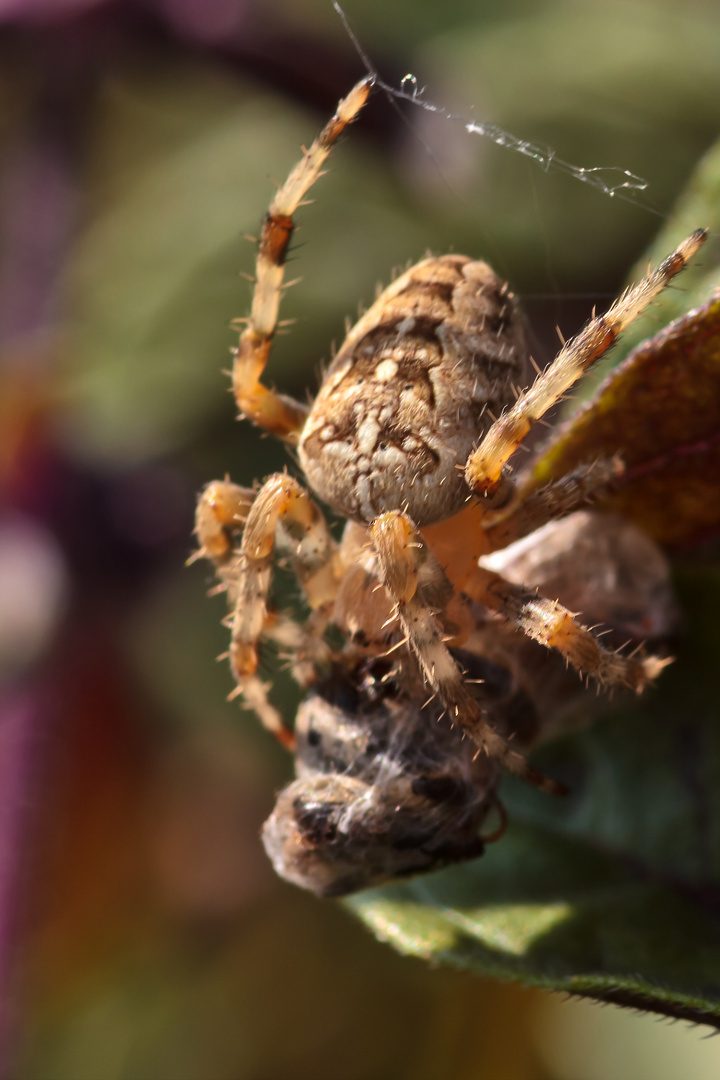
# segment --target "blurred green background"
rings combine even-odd
[[[287,463],[282,447],[235,420],[227,379],[232,318],[247,312],[254,251],[243,234],[256,234],[273,190],[363,69],[332,7],[324,0],[8,0],[0,6],[0,673],[3,688],[0,778],[10,776],[0,807],[0,946],[5,1074],[35,1080],[262,1080],[316,1078],[446,1080],[560,1080],[718,1075],[720,1056],[694,1032],[673,1029],[404,959],[374,941],[339,905],[314,900],[274,879],[257,836],[291,765],[251,717],[225,701],[231,676],[213,660],[225,647],[222,599],[206,600],[209,575],[201,565],[187,569],[195,494],[208,480],[226,475],[246,485]],[[399,264],[448,249],[487,258],[523,297],[534,355],[542,366],[556,350],[556,323],[567,336],[622,285],[627,269],[649,243],[720,126],[720,10],[714,2],[464,2],[348,2],[346,13],[374,65],[392,85],[413,72],[428,100],[471,119],[492,122],[578,166],[625,168],[648,182],[636,199],[612,197],[415,107],[392,108],[379,94],[335,153],[300,220],[283,317],[297,321],[274,349],[268,380],[300,398],[312,390],[344,323]],[[278,675],[277,699],[291,714],[294,692]]]

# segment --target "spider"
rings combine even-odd
[[[455,254],[426,258],[395,279],[348,333],[309,408],[261,383],[278,323],[285,259],[297,211],[339,137],[365,106],[374,82],[369,76],[352,88],[272,200],[260,236],[251,309],[234,354],[232,385],[240,414],[293,447],[310,491],[287,472],[269,477],[257,490],[215,480],[200,495],[196,520],[200,556],[210,559],[229,601],[230,665],[243,701],[296,757],[298,779],[282,794],[265,830],[265,844],[281,874],[327,896],[477,855],[492,835],[481,837],[481,826],[494,807],[503,816],[495,791],[499,774],[507,769],[549,793],[565,789],[529,764],[519,747],[530,744],[550,691],[533,695],[531,674],[540,652],[603,686],[643,691],[669,661],[639,649],[627,656],[603,643],[566,605],[542,595],[543,580],[553,590],[559,576],[573,596],[579,579],[593,579],[592,594],[601,599],[614,564],[621,560],[627,595],[616,604],[642,611],[667,584],[664,563],[651,542],[609,516],[594,520],[583,507],[623,469],[619,460],[592,462],[537,491],[513,475],[508,461],[534,425],[686,264],[706,237],[700,229],[569,342],[525,391],[527,352],[516,298],[486,263]],[[259,672],[259,647],[266,640],[288,651],[294,676],[307,693],[293,733],[271,703]],[[268,603],[273,565],[285,559],[297,576],[310,614],[302,625]],[[544,570],[535,564],[531,586],[518,573],[517,541],[549,553]],[[314,495],[348,520],[341,541],[335,541]],[[568,569],[565,553],[583,535],[582,573]],[[563,542],[535,539],[549,532]]]

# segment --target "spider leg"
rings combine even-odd
[[[500,549],[535,531],[551,521],[555,521],[589,505],[598,494],[623,473],[624,469],[620,458],[602,459],[592,463],[580,466],[559,479],[525,495],[521,486],[517,493],[517,500],[500,510],[490,510],[483,515],[482,523],[491,552]]]
[[[251,489],[243,488],[228,481],[213,481],[204,489],[197,503],[195,530],[200,546],[190,561],[203,557],[213,561],[221,589],[227,592],[229,606],[232,611],[237,603],[239,587],[242,579],[242,557],[238,549],[239,542],[257,493]],[[242,692],[245,705],[256,713],[265,727],[273,733],[285,747],[292,749],[292,734],[285,726],[279,713],[268,699],[266,686],[256,674],[249,674],[233,693],[231,698]]]
[[[504,470],[505,464],[526,436],[535,422],[576,382],[589,366],[611,346],[619,335],[648,305],[653,299],[684,267],[705,240],[708,230],[696,231],[644,279],[627,290],[604,315],[593,318],[579,335],[565,345],[552,363],[500,418],[491,425],[477,449],[468,458],[465,473],[466,483],[477,494],[491,497],[497,506],[513,498],[512,484]]]
[[[575,615],[558,602],[544,598],[531,588],[511,583],[498,574],[479,565],[469,581],[465,583],[465,590],[473,599],[484,604],[491,610],[501,614],[532,639],[551,649],[555,649],[582,674],[590,676],[609,686],[623,686],[640,692],[657,677],[670,660],[656,657],[635,655],[625,656],[603,647],[591,631],[577,621]]]
[[[334,144],[349,123],[353,121],[366,102],[374,80],[369,77],[361,81],[339,103],[335,114],[302,157],[274,198],[266,216],[259,241],[253,297],[247,325],[240,337],[233,364],[233,389],[240,412],[257,425],[292,443],[296,443],[308,412],[306,406],[265,387],[260,380],[269,358],[272,343],[277,327],[287,250],[294,227],[293,216],[310,187],[315,183]]]
[[[334,564],[335,546],[321,512],[312,499],[295,480],[285,474],[276,474],[267,480],[256,497],[243,533],[234,606],[230,652],[230,666],[243,694],[245,681],[255,679],[258,667],[258,644],[268,618],[267,601],[276,546],[290,546],[289,558],[303,588],[308,604],[314,611],[321,610],[332,602],[337,589]]]
[[[331,652],[324,638],[329,622],[329,604],[324,604],[310,614],[303,624],[298,623],[289,615],[275,611],[267,613],[262,636],[271,640],[285,652],[279,654],[286,659],[295,681],[303,688],[309,688],[317,681],[318,669],[328,664],[331,658]]]
[[[292,747],[293,737],[267,696],[266,688],[258,676],[260,639],[266,637],[291,648],[300,681],[309,681],[311,671],[328,656],[323,636],[327,622],[327,613],[336,592],[334,561],[335,547],[320,509],[296,481],[286,475],[277,474],[269,478],[257,494],[226,481],[210,483],[201,496],[196,515],[196,531],[201,545],[200,554],[211,559],[228,594],[232,632],[229,660],[238,687],[232,696],[241,692],[246,705],[257,713],[262,722],[285,746]],[[268,611],[267,600],[276,548],[286,554],[302,586],[312,614],[304,627],[294,627],[290,618]]]
[[[234,538],[242,533],[257,493],[251,489],[241,487],[228,481],[213,481],[205,487],[197,503],[195,519],[195,531],[200,547],[191,560],[202,557],[212,560],[220,577],[234,554]]]
[[[446,707],[452,721],[462,727],[485,753],[501,762],[506,768],[546,791],[558,793],[565,789],[529,765],[486,721],[481,706],[469,692],[459,668],[446,646],[435,618],[437,610],[444,608],[453,594],[453,589],[442,568],[407,515],[400,512],[389,512],[378,517],[371,526],[371,535],[378,557],[385,587],[396,605],[400,621],[427,681]]]

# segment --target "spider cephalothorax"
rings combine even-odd
[[[517,659],[527,639],[556,653],[565,665],[605,686],[643,690],[667,662],[640,650],[625,656],[603,644],[567,605],[542,595],[542,573],[529,582],[506,571],[493,554],[578,511],[622,471],[620,459],[593,461],[539,490],[512,478],[507,462],[532,427],[684,266],[706,237],[700,229],[571,341],[525,391],[526,349],[513,295],[485,263],[457,255],[427,258],[404,273],[381,295],[345,338],[310,409],[265,387],[261,381],[277,326],[285,257],[297,208],[317,177],[335,141],[367,101],[373,81],[366,78],[351,91],[273,199],[261,233],[252,306],[235,355],[232,384],[240,412],[297,448],[307,484],[318,497],[349,520],[341,542],[334,541],[319,507],[299,481],[286,474],[273,475],[256,491],[226,481],[209,484],[198,503],[197,528],[201,554],[212,560],[229,600],[232,634],[229,658],[240,695],[287,747],[295,736],[271,704],[258,674],[258,644],[271,639],[288,652],[296,679],[306,688],[319,687],[303,706],[298,769],[313,772],[282,796],[265,836],[282,872],[322,892],[337,892],[474,853],[501,766],[552,792],[561,787],[529,766],[519,748],[526,740],[473,685],[458,651],[512,672],[517,693],[530,693]],[[606,545],[589,557],[599,565],[595,593],[624,589],[631,609],[651,602],[642,574],[629,571],[652,558],[640,555],[643,538],[618,541],[609,523],[590,526]],[[425,778],[409,748],[419,745],[465,761],[463,784],[476,785],[462,815],[441,815],[438,793],[452,783],[452,768]],[[273,566],[277,557],[285,558],[299,579],[310,614],[302,623],[269,608],[268,598]],[[320,716],[343,732],[341,762],[326,752],[309,760],[306,734]],[[384,655],[397,661],[388,673],[392,696],[368,696],[365,673]],[[567,581],[569,598],[582,575],[560,549],[547,582]],[[355,687],[357,701],[353,708],[328,705],[328,686]],[[376,757],[359,748],[363,729],[386,741]],[[667,573],[659,563],[651,588],[667,589]],[[349,810],[360,788],[366,817]],[[331,645],[325,631],[334,626],[343,643]],[[296,871],[301,859],[310,860],[311,872]],[[323,850],[333,869],[326,875]]]

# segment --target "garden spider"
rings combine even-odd
[[[623,468],[617,460],[593,462],[535,492],[512,479],[507,462],[532,427],[684,266],[706,237],[700,229],[562,349],[551,365],[524,392],[527,353],[514,295],[486,264],[458,254],[427,258],[398,277],[349,331],[310,408],[268,389],[261,381],[277,328],[285,259],[297,209],[320,173],[336,140],[362,109],[373,87],[371,76],[354,86],[273,199],[261,232],[251,310],[233,359],[233,390],[241,414],[294,447],[311,491],[348,520],[341,542],[334,541],[322,512],[308,491],[288,473],[272,475],[257,491],[216,480],[199,497],[196,526],[201,555],[212,561],[230,605],[230,665],[243,701],[289,749],[296,739],[271,703],[257,670],[259,642],[271,640],[289,652],[293,674],[305,689],[320,686],[306,701],[297,724],[305,756],[322,741],[323,762],[298,764],[300,773],[322,773],[334,794],[295,789],[289,805],[277,809],[265,839],[287,871],[288,847],[336,843],[347,853],[351,796],[336,785],[364,771],[367,791],[388,793],[371,814],[365,797],[365,826],[352,842],[359,851],[387,828],[395,810],[420,799],[426,861],[411,858],[388,871],[379,857],[370,871],[304,875],[315,891],[333,893],[479,852],[478,825],[494,804],[497,775],[502,767],[553,793],[562,787],[530,766],[516,747],[524,741],[517,717],[530,712],[524,687],[499,688],[506,655],[519,654],[518,630],[600,685],[642,691],[668,662],[639,650],[628,656],[606,646],[565,606],[530,587],[491,567],[494,553],[560,519],[569,520]],[[273,566],[278,556],[290,562],[311,613],[303,626],[267,604]],[[439,760],[454,756],[462,762],[452,782],[463,808],[460,838],[427,846],[449,787],[437,782]],[[388,780],[412,758],[426,762],[404,777],[402,792]],[[394,850],[413,849],[414,823]],[[344,644],[331,647],[326,632],[333,625]],[[378,737],[386,767],[380,779]]]

